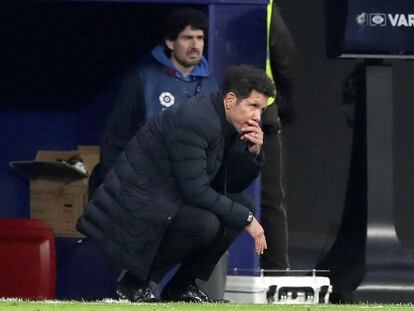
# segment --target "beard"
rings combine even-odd
[[[197,58],[199,59],[191,59],[187,61],[180,63],[185,67],[191,67],[199,64],[201,60],[201,58]]]
[[[196,50],[191,50],[187,52],[184,57],[177,57],[177,55],[174,56],[176,62],[177,62],[182,66],[186,68],[195,66],[196,65],[200,63],[202,57],[200,51]]]

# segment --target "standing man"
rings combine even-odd
[[[263,148],[266,155],[266,162],[262,172],[261,203],[261,218],[264,230],[267,234],[268,250],[261,258],[260,263],[261,268],[267,270],[277,270],[289,268],[287,215],[286,210],[285,163],[285,152],[283,144],[282,125],[290,123],[294,116],[294,111],[292,106],[294,70],[297,54],[296,48],[291,34],[280,12],[280,8],[276,4],[276,0],[268,4],[272,7],[269,44],[270,66],[277,90],[277,95],[275,103],[271,104],[263,115],[262,122],[265,137]],[[270,271],[265,274],[275,274]]]
[[[224,82],[222,92],[198,96],[164,110],[144,125],[130,141],[87,206],[77,225],[78,230],[101,245],[109,257],[132,276],[139,285],[134,301],[154,301],[154,296],[148,282],[157,274],[179,264],[179,269],[160,295],[164,301],[211,302],[209,298],[196,286],[195,279],[207,280],[217,262],[240,232],[244,230],[254,239],[256,253],[262,255],[267,246],[263,228],[254,217],[252,208],[233,201],[226,195],[226,191],[243,190],[258,176],[264,160],[261,149],[263,142],[263,133],[260,127],[261,115],[267,106],[268,98],[275,95],[274,85],[264,71],[250,66],[242,65],[230,69]],[[214,189],[211,184],[221,171],[225,172],[223,189]]]

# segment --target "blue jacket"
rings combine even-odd
[[[145,121],[152,118],[165,108],[174,104],[180,103],[197,94],[203,94],[218,91],[218,86],[216,80],[210,76],[207,62],[204,57],[188,76],[184,76],[178,71],[174,67],[167,55],[167,48],[163,45],[159,45],[153,49],[150,55],[143,59],[128,77],[125,81],[111,115],[108,121],[101,140],[101,155],[99,179],[102,180],[106,173],[113,165],[116,159],[124,149],[127,143],[135,134]]]
[[[257,177],[263,164],[262,155],[254,156],[250,154],[246,143],[241,141],[238,134],[226,119],[223,98],[220,94],[210,94],[193,97],[181,105],[175,105],[163,111],[154,118],[148,121],[131,140],[86,207],[84,214],[77,223],[77,230],[98,242],[113,261],[143,280],[147,279],[153,261],[166,229],[181,206],[190,205],[205,209],[217,215],[224,227],[243,229],[248,215],[248,208],[229,199],[211,186],[212,181],[219,173],[219,168],[226,167],[226,179],[231,187],[230,191],[242,191]]]

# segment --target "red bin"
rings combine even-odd
[[[54,299],[56,292],[56,259],[55,238],[52,230],[42,227],[42,223],[36,220],[18,220],[20,219],[4,220],[0,220],[0,297],[9,297],[35,300]]]

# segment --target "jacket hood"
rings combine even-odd
[[[158,62],[170,69],[174,70],[176,77],[183,80],[191,80],[191,77],[209,77],[209,72],[208,63],[204,56],[201,57],[200,63],[195,66],[193,70],[188,74],[190,75],[185,76],[179,71],[175,67],[167,56],[168,52],[168,48],[163,44],[159,44],[152,50],[151,54],[154,59]]]

